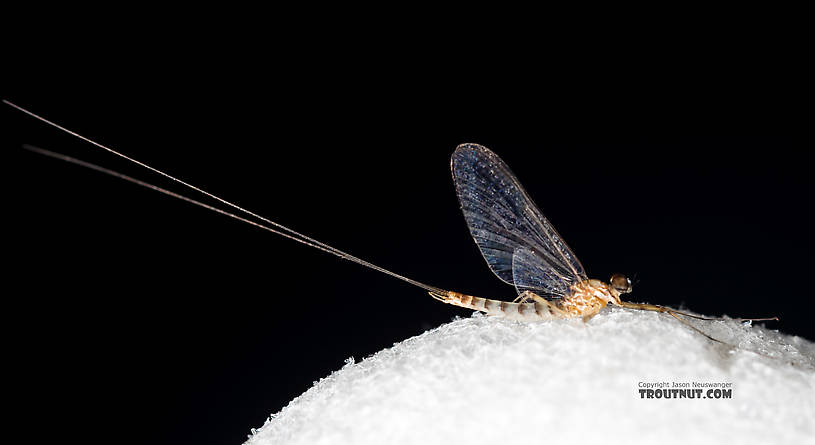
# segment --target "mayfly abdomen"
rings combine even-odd
[[[521,321],[537,321],[564,318],[564,314],[557,307],[550,303],[544,301],[540,302],[527,302],[521,303],[496,300],[472,296],[452,291],[447,291],[444,293],[430,293],[434,298],[443,302],[453,305],[483,312],[491,316]]]

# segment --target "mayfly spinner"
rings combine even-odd
[[[613,274],[608,283],[588,278],[581,263],[537,207],[505,163],[492,151],[478,144],[461,144],[452,154],[451,167],[455,187],[469,230],[491,270],[503,281],[515,287],[519,296],[512,302],[476,297],[427,285],[375,265],[274,222],[60,126],[14,104],[4,100],[6,104],[63,131],[159,174],[175,182],[216,200],[236,211],[232,213],[111,170],[70,157],[31,146],[24,147],[30,150],[105,173],[197,205],[247,223],[389,275],[424,289],[434,298],[445,303],[484,312],[488,315],[523,321],[533,321],[580,317],[586,322],[607,305],[612,304],[626,308],[666,313],[708,338],[720,343],[679,316],[707,320],[720,320],[686,313],[662,306],[622,301],[621,296],[632,291],[632,281],[620,274]],[[778,320],[773,318],[735,319],[741,321]]]

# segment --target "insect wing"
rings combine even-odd
[[[582,265],[552,226],[536,206],[504,162],[488,148],[475,144],[461,144],[452,155],[451,166],[454,182],[461,206],[471,234],[492,271],[504,282],[515,285],[520,290],[530,289],[552,296],[562,295],[571,283],[587,279]]]
[[[518,248],[514,253],[512,263],[513,283],[519,295],[528,290],[554,298],[559,298],[569,295],[571,286],[575,281],[572,275],[563,276],[554,268],[529,249],[525,248]]]

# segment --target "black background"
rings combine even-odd
[[[426,283],[479,296],[512,299],[514,291],[489,272],[461,217],[449,172],[449,156],[459,142],[486,144],[505,160],[582,261],[590,276],[605,280],[614,271],[638,277],[631,300],[678,306],[710,315],[781,317],[769,327],[813,340],[811,274],[813,172],[809,156],[812,146],[801,78],[785,56],[718,60],[717,55],[678,61],[643,52],[639,65],[613,56],[576,65],[547,58],[520,65],[448,53],[428,59],[419,52],[355,51],[342,44],[296,48],[280,42],[258,54],[198,45],[116,59],[87,47],[83,60],[64,56],[49,66],[24,69],[3,97],[77,132],[290,227],[384,267]],[[68,154],[195,196],[165,180],[5,106],[2,111],[6,187],[6,269],[10,282],[4,314],[11,366],[19,372],[16,387],[27,395],[18,405],[23,430],[41,431],[44,424],[69,436],[92,435],[142,443],[238,443],[270,415],[354,356],[357,360],[470,312],[434,301],[421,290],[381,274],[193,206],[104,175],[18,149],[23,142]]]

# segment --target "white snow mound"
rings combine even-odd
[[[468,319],[459,319],[393,346],[355,364],[351,358],[346,366],[323,379],[272,417],[250,437],[246,445],[299,444],[480,444],[649,443],[671,444],[732,443],[742,438],[753,443],[815,444],[815,343],[736,321],[693,322],[697,327],[736,348],[714,343],[665,314],[610,308],[586,323],[576,320],[524,323],[476,315]],[[730,384],[731,398],[706,397],[709,386],[702,386],[701,398],[641,398],[642,384],[667,383]]]

